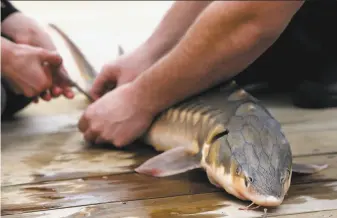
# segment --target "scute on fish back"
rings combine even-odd
[[[325,169],[328,165],[314,165],[293,163],[290,145],[283,132],[280,124],[259,101],[233,82],[226,83],[210,89],[198,95],[193,96],[171,107],[159,114],[142,138],[146,142],[162,153],[146,161],[134,170],[137,172],[159,177],[170,176],[198,168],[204,169],[211,183],[242,200],[248,200],[260,206],[276,206],[281,204],[290,186],[292,176],[292,172],[311,174]],[[91,81],[96,74],[90,64],[84,57],[74,43],[58,27],[58,31],[69,44],[69,48],[79,64],[86,66],[83,73],[87,76],[83,78]],[[123,52],[121,46],[118,51]]]

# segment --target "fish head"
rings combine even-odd
[[[224,189],[229,193],[240,199],[251,201],[256,204],[262,206],[277,206],[281,204],[290,186],[292,172],[291,174],[292,157],[290,145],[282,131],[279,123],[265,110],[254,104],[255,111],[240,111],[240,107],[235,115],[231,117],[227,125],[226,131],[214,139],[209,146],[208,152],[205,158],[204,164],[209,180],[215,185]],[[242,105],[243,108],[248,105]]]

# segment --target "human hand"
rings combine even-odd
[[[27,16],[20,12],[16,12],[7,18],[2,22],[2,32],[11,38],[12,38],[15,43],[28,45],[43,48],[52,51],[56,51],[56,47],[48,33],[33,19]],[[53,68],[53,83],[50,89],[44,91],[41,96],[43,100],[49,101],[53,97],[59,97],[62,93],[66,98],[70,99],[74,97],[74,94],[68,82],[64,78],[68,76],[64,66],[62,64],[57,68]],[[37,102],[37,98],[34,100]]]
[[[7,81],[11,86],[14,92],[18,94],[22,94],[28,97],[34,97],[39,95],[47,89],[49,89],[52,85],[52,71],[60,66],[62,62],[62,58],[55,52],[50,51],[40,48],[38,48],[26,45],[20,45],[12,43],[6,39],[2,39],[2,61],[1,65],[2,69],[2,75]]]
[[[102,97],[107,91],[113,87],[119,87],[119,86],[130,82],[134,80],[140,74],[152,65],[156,61],[150,50],[144,46],[141,46],[132,52],[119,57],[118,59],[111,61],[104,65],[101,71],[94,82],[93,86],[90,92],[91,96],[95,99]]]
[[[131,82],[118,87],[93,103],[89,106],[80,119],[78,125],[79,130],[84,134],[85,140],[89,142],[102,143],[104,142],[111,143],[118,147],[124,146],[130,143],[142,135],[149,127],[154,117],[154,114],[142,104],[142,99],[136,96],[141,90],[134,90]]]

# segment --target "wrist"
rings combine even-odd
[[[142,82],[141,80],[139,83],[137,79],[127,84],[129,85],[128,86],[128,92],[131,96],[132,101],[139,110],[144,111],[152,116],[156,116],[158,113],[162,111],[163,110],[159,107],[158,100],[153,98],[154,97],[148,94],[149,87],[144,88],[143,84],[144,85],[147,85]]]

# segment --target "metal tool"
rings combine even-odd
[[[83,89],[74,81],[69,77],[64,74],[62,74],[64,79],[69,83],[71,87],[75,87],[79,92],[83,94],[87,97],[89,101],[94,102],[94,100],[90,95],[89,93],[88,93]]]

